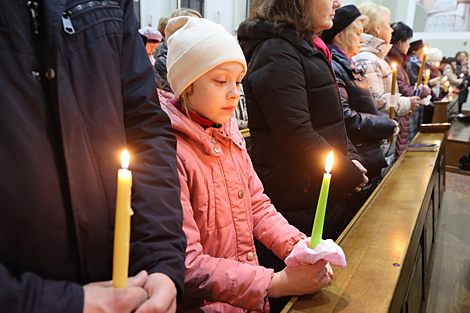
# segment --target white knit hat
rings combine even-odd
[[[186,16],[180,16],[169,20],[165,31],[168,45],[167,64],[168,73],[167,77],[176,98],[189,86],[200,77],[220,64],[231,62],[237,62],[241,64],[246,72],[247,68],[244,55],[238,43],[233,36],[228,33],[222,25],[214,23],[208,20]]]
[[[433,65],[437,62],[441,62],[443,57],[443,55],[440,49],[436,48],[432,48],[428,50],[427,54],[426,63]]]

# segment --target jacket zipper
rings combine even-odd
[[[116,1],[106,0],[102,0],[104,1],[91,1],[76,5],[76,6],[63,12],[62,17],[63,26],[64,32],[70,35],[74,34],[75,32],[72,22],[70,18],[72,15],[78,13],[83,10],[101,6],[101,7],[106,6],[119,6],[119,3]]]
[[[32,1],[28,1],[27,5],[30,11],[30,12],[33,22],[34,33],[37,35],[39,35],[38,18],[38,8],[39,4],[36,2]]]

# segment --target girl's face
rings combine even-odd
[[[376,27],[375,29],[378,34],[378,36],[377,37],[383,40],[388,43],[390,43],[392,37],[393,29],[390,25],[391,22],[390,15],[386,15]]]
[[[361,47],[361,45],[364,41],[361,35],[363,31],[363,23],[359,20],[357,20],[352,23],[344,30],[338,34],[341,44],[340,48],[350,57],[354,56],[358,54]]]
[[[333,26],[333,19],[335,15],[335,10],[340,7],[341,4],[339,0],[313,0],[313,5],[315,24],[315,31],[318,32],[329,29]]]
[[[239,63],[231,62],[219,65],[196,80],[187,90],[189,89],[187,96],[189,104],[188,109],[199,115],[203,116],[215,123],[224,124],[228,122],[238,103],[240,95],[240,87],[241,81],[245,75],[243,66]]]

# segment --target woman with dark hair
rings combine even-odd
[[[334,150],[334,162],[323,237],[336,239],[356,212],[349,212],[343,195],[361,189],[367,182],[366,170],[361,163],[361,159],[350,142],[345,131],[342,108],[331,64],[331,56],[325,44],[317,35],[322,31],[331,28],[335,10],[341,4],[336,0],[291,1],[279,0],[260,0],[252,6],[251,18],[241,24],[238,30],[238,38],[249,64],[244,83],[252,142],[251,155],[256,171],[263,183],[266,192],[277,208],[290,223],[307,235],[311,232],[327,154]],[[274,256],[268,257],[259,251],[261,263],[277,269],[283,263],[273,264]]]
[[[363,75],[362,70],[358,70],[351,58],[359,53],[363,40],[361,36],[364,25],[368,23],[368,17],[361,14],[358,8],[354,5],[345,5],[336,10],[332,28],[322,33],[322,38],[332,53],[332,63],[342,102],[347,133],[362,159],[364,165],[368,171],[369,183],[358,193],[351,194],[348,204],[359,209],[374,190],[380,181],[382,168],[386,168],[388,165],[381,150],[381,141],[387,139],[391,141],[398,132],[398,123],[385,116],[380,116],[377,108],[377,104]]]
[[[385,60],[390,64],[393,62],[397,62],[397,78],[398,92],[407,97],[418,96],[421,100],[430,94],[430,88],[426,85],[416,87],[410,83],[410,80],[407,73],[407,53],[410,47],[410,41],[413,35],[412,29],[402,22],[400,22],[391,24],[393,30],[391,42],[392,46]],[[410,115],[399,116],[399,124],[400,130],[396,142],[395,155],[397,159],[405,150],[410,141],[409,138],[415,136],[418,130],[419,125],[418,124],[420,113],[422,116],[422,110],[419,106],[414,113]]]

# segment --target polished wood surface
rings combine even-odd
[[[432,123],[441,123],[448,122],[448,116],[447,114],[449,101],[434,101],[433,103],[434,107],[434,111],[433,116]]]
[[[418,284],[423,281],[426,274],[423,269],[413,265],[425,258],[427,252],[422,250],[420,242],[428,211],[433,212],[434,205],[438,208],[441,192],[439,166],[444,164],[441,149],[444,149],[444,133],[423,133],[415,139],[414,143],[424,143],[435,142],[442,145],[437,152],[405,152],[400,158],[337,241],[343,249],[349,265],[343,269],[334,267],[335,275],[332,283],[313,295],[294,297],[282,312],[348,312],[361,313],[402,312],[402,307],[410,307],[410,313],[421,309],[421,299],[425,292],[415,288],[409,289],[410,283]],[[433,215],[431,221],[438,216]]]
[[[440,123],[424,124],[420,124],[421,132],[425,132],[444,133],[450,129],[451,125],[451,123],[446,123]]]
[[[461,171],[459,167],[459,160],[464,156],[470,153],[470,122],[464,122],[460,120],[456,119],[452,124],[447,137],[448,142],[446,154],[446,169],[449,171],[463,174],[470,175],[470,172]]]

